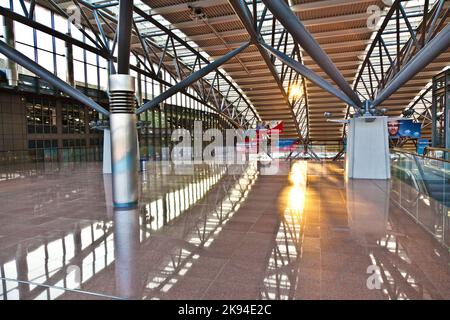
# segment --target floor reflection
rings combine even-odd
[[[275,242],[271,252],[264,280],[263,290],[261,292],[261,299],[280,300],[290,300],[294,299],[298,281],[299,261],[301,253],[303,230],[303,215],[307,185],[307,175],[308,169],[306,161],[293,163],[289,177],[291,184],[285,191],[281,198],[281,209],[279,229],[276,234]]]
[[[181,176],[168,174],[167,168],[156,164],[143,176],[142,191],[142,200],[139,209],[131,211],[115,211],[109,206],[103,207],[104,216],[95,222],[89,221],[90,211],[86,211],[86,219],[80,220],[65,218],[51,230],[43,227],[52,223],[39,224],[33,235],[28,238],[28,233],[17,239],[20,243],[7,246],[7,242],[0,242],[2,248],[0,264],[2,283],[2,299],[54,299],[65,293],[61,288],[74,291],[65,294],[74,296],[92,292],[98,296],[128,298],[139,298],[143,296],[142,275],[146,271],[140,270],[139,254],[145,242],[152,244],[151,238],[156,235],[170,233],[173,228],[180,228],[180,221],[185,220],[180,229],[181,240],[193,248],[208,247],[237,209],[248,193],[257,176],[255,166],[250,165],[229,167],[221,166],[198,166],[192,176]],[[45,197],[35,190],[29,196],[38,201],[34,206],[32,212],[22,209],[24,222],[34,221],[36,215],[48,215],[69,209],[70,203],[91,200],[89,195],[97,191],[98,183],[77,187],[77,184],[69,183],[68,190],[61,189],[59,184],[44,191]],[[188,249],[177,248],[171,252],[165,252],[162,270],[172,272],[165,278],[171,278],[186,271],[195,255]],[[112,267],[115,271],[114,289],[105,287],[104,283],[98,287],[92,283],[104,281],[103,273]],[[106,175],[103,180],[105,203],[111,198],[111,179]],[[7,221],[18,220],[6,211],[2,218]],[[11,235],[4,236],[2,231],[1,240],[11,239],[14,243],[16,239]],[[152,291],[157,291],[152,286],[158,277],[149,281],[148,288],[152,287]],[[8,282],[12,278],[23,282]],[[14,203],[5,203],[13,208]],[[166,284],[163,291],[169,291]],[[155,262],[150,268],[155,268]]]
[[[148,299],[173,298],[177,296],[177,285],[184,276],[188,274],[194,265],[202,263],[201,256],[205,249],[214,247],[214,242],[219,236],[245,199],[258,177],[258,173],[255,167],[251,165],[243,168],[240,174],[227,174],[218,187],[199,203],[194,212],[184,217],[179,236],[169,240],[172,245],[169,250],[165,251],[158,263],[153,265],[153,270],[146,281],[144,298]]]
[[[114,216],[114,237],[115,259],[115,274],[116,294],[117,296],[129,299],[137,299],[141,297],[140,283],[139,278],[139,270],[136,262],[138,260],[140,241],[139,234],[140,236],[139,227],[140,229],[138,210],[116,210]]]
[[[111,203],[111,179],[101,174],[101,167],[95,165],[41,172],[21,178],[0,182],[0,295],[0,299],[280,299],[450,299],[450,258],[447,242],[448,218],[440,205],[402,181],[345,180],[342,167],[339,163],[285,162],[278,175],[264,175],[256,163],[234,166],[211,166],[201,165],[186,169],[183,174],[166,165],[151,163],[141,178],[141,199],[139,208],[128,211],[115,211],[106,203]],[[372,283],[380,283],[378,288],[370,288]]]
[[[399,197],[398,186],[401,185],[408,198],[411,193],[415,193],[415,206],[417,210],[424,195],[417,194],[410,186],[405,186],[400,180],[394,179],[390,181],[375,181],[371,183],[356,180],[347,182],[347,201],[349,217],[349,224],[355,239],[366,242],[367,253],[379,279],[380,285],[380,291],[385,299],[397,300],[402,299],[449,299],[450,264],[448,249],[441,245],[432,237],[437,235],[428,235],[429,230],[417,221],[412,221],[406,214],[410,213],[401,204],[406,201],[411,205],[410,199]],[[416,211],[426,215],[426,211],[419,210]]]
[[[361,244],[368,245],[385,235],[388,222],[390,201],[390,181],[386,180],[381,180],[376,183],[369,182],[365,180],[350,179],[346,181],[346,199],[349,227],[354,240]]]

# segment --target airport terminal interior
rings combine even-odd
[[[450,300],[450,175],[450,79],[450,0],[0,0],[0,300]]]

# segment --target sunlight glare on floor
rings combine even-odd
[[[293,164],[289,177],[292,184],[291,190],[289,192],[289,196],[288,209],[291,213],[295,213],[301,216],[303,213],[305,203],[305,199],[307,180],[307,161],[301,161]]]

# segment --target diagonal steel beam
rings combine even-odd
[[[72,1],[78,9],[78,10],[85,21],[86,25],[91,29],[89,30],[95,30],[89,18],[83,9],[78,1],[79,0],[72,0]],[[98,44],[104,48],[104,49],[108,49],[107,48],[106,44],[97,32],[94,32],[95,39],[97,40]]]
[[[4,7],[0,6],[0,15],[11,18],[34,29],[38,30],[93,53],[98,55],[110,61],[111,65],[114,66],[113,62],[117,62],[118,61],[117,57],[112,56],[112,52],[115,52],[115,47],[117,43],[117,38],[116,27],[119,20],[82,0],[78,0],[79,3],[86,6],[101,19],[112,32],[115,33],[114,42],[111,48],[107,50],[96,43],[97,47],[91,45],[78,40],[70,35],[60,32],[35,21],[31,20]],[[130,64],[131,69],[139,74],[144,75],[149,78],[155,80],[168,87],[172,86],[172,84],[158,77],[147,68],[145,70]],[[236,93],[240,94],[230,81],[219,71],[218,72],[224,81],[229,85],[229,89],[235,89]],[[198,102],[203,104],[206,103],[196,96],[191,94],[188,92],[184,92],[185,95]],[[246,108],[250,108],[253,115],[257,115],[253,109],[245,99]],[[231,121],[237,128],[239,125],[236,121],[223,114],[227,119]],[[200,58],[206,62],[209,60],[205,58],[197,53]],[[98,111],[106,115],[110,113],[106,109],[104,112]],[[245,124],[250,124],[252,120],[247,119]],[[115,26],[112,26],[108,21],[114,22]],[[169,34],[173,37],[173,33],[167,29]],[[206,105],[207,108],[214,109],[212,106]],[[151,44],[148,44],[148,48],[152,49]],[[173,39],[177,39],[181,40],[181,38],[174,37]],[[58,87],[62,91],[68,94],[67,92]],[[196,51],[191,48],[187,48],[190,50]],[[93,32],[98,32],[95,30],[90,30]],[[183,41],[182,45],[187,45]],[[115,68],[112,73],[116,73]],[[77,92],[77,97],[81,94]],[[117,6],[118,2],[113,5]],[[148,40],[143,41],[148,42]]]
[[[352,106],[357,107],[355,103],[347,96],[344,93],[333,86],[324,79],[308,68],[294,59],[283,53],[275,49],[264,43],[261,43],[263,47],[277,57],[287,65],[312,82],[326,91],[333,95],[347,104]]]
[[[55,87],[60,90],[74,99],[106,116],[109,116],[109,112],[90,98],[85,95],[62,80],[42,67],[38,64],[27,57],[18,51],[16,49],[12,48],[2,41],[0,41],[0,52],[10,59],[22,66],[43,79]]]
[[[47,0],[52,7],[53,7],[56,12],[70,21],[83,35],[85,37],[91,41],[92,43],[97,45],[96,40],[82,27],[77,24],[66,11],[61,8],[60,5],[53,0]]]
[[[30,3],[30,5],[29,16],[31,20],[34,16],[35,9],[36,5],[35,0],[31,0]]]
[[[450,25],[447,25],[434,39],[429,42],[409,61],[385,87],[377,96],[373,103],[373,107],[379,106],[394,93],[404,84],[414,77],[418,73],[442,53],[446,51],[450,46]]]
[[[222,57],[211,63],[207,65],[203,68],[195,72],[175,85],[171,87],[166,91],[154,99],[146,103],[139,108],[135,113],[139,114],[149,109],[153,108],[157,106],[164,101],[198,80],[205,76],[219,67],[238,54],[247,48],[251,43],[247,43],[242,46],[228,53]]]
[[[245,28],[250,36],[252,44],[255,44],[269,70],[276,82],[290,111],[298,133],[301,138],[301,134],[299,130],[299,125],[294,113],[293,107],[289,100],[289,98],[281,81],[278,75],[278,73],[272,61],[270,56],[260,42],[261,36],[254,27],[252,15],[244,0],[230,0],[229,1],[235,12],[239,17]]]
[[[168,28],[164,26],[142,10],[135,6],[134,11],[139,15],[169,36],[170,41],[174,50],[174,55],[173,57],[183,74],[185,74],[183,67],[189,68],[187,65],[181,64],[177,57],[176,49],[174,43],[175,40],[181,45],[196,55],[196,61],[200,61],[201,60],[209,63],[208,59],[199,54],[196,50],[191,47],[183,40]],[[137,58],[144,66],[148,72],[137,69],[131,64],[131,69],[146,76],[158,81],[166,86],[170,87],[173,85],[157,77],[154,71],[150,71],[146,65],[141,59]],[[117,25],[119,20],[106,12],[99,10],[82,0],[77,0],[97,12],[100,18],[110,21]],[[161,61],[153,47],[155,45],[151,43],[140,34],[135,19],[134,23],[136,32],[138,38],[143,40],[143,44],[140,45],[146,45],[147,47],[155,57],[156,61]],[[231,82],[219,71],[217,71],[223,81],[233,88],[237,94],[240,94]],[[203,104],[206,102],[186,92],[184,94],[197,101]],[[245,100],[247,108],[251,108],[253,115],[257,114],[246,100]],[[162,66],[173,76],[172,71],[168,69],[164,62]],[[202,96],[195,86],[191,87],[195,90],[200,97]],[[195,61],[193,69],[195,68],[196,62]],[[170,56],[166,51],[166,56]],[[245,123],[250,123],[247,119]],[[145,54],[145,48],[142,48]],[[117,6],[117,3],[113,4]],[[152,69],[153,69],[152,63],[151,65]],[[214,109],[214,108],[207,106],[208,107]]]
[[[25,4],[24,0],[19,0],[19,2],[22,8],[24,15],[24,16],[29,17],[29,14]]]
[[[340,72],[320,46],[298,18],[292,11],[288,5],[283,1],[263,0],[264,3],[291,35],[294,39],[328,75],[338,86],[357,106],[361,107],[362,103],[357,95]]]
[[[104,30],[98,14],[97,10],[93,10],[92,13],[95,19],[96,24],[97,28],[99,31],[102,38],[103,44],[104,44],[104,48],[108,50],[108,52],[112,55],[108,41],[106,34]]]
[[[94,47],[70,36],[66,34],[53,29],[49,27],[27,18],[8,9],[0,6],[0,15],[7,17],[13,20],[32,28],[42,32],[53,36],[64,41],[72,44],[76,46],[89,51],[105,58],[109,58],[109,53],[103,48]]]
[[[151,23],[165,34],[169,35],[175,40],[183,46],[190,52],[196,56],[196,59],[193,67],[189,69],[195,69],[195,65],[201,61],[207,64],[210,63],[208,59],[201,54],[195,49],[187,42],[181,38],[169,28],[165,26],[148,14],[142,10],[135,6],[134,11],[145,20]],[[227,85],[229,85],[238,96],[241,97],[247,108],[251,108],[250,109],[253,115],[259,119],[259,115],[257,113],[251,105],[247,98],[242,95],[242,94],[236,87],[220,70],[215,70],[221,75],[221,80],[225,81]]]

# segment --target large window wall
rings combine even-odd
[[[16,48],[21,52],[63,80],[68,81],[67,44],[60,39],[17,22],[14,23],[16,38]],[[106,91],[108,87],[108,60],[94,53],[75,45],[70,45],[73,52],[74,79],[77,86],[81,89],[91,88]],[[139,60],[132,54],[130,64],[144,71],[139,73],[134,70],[130,72],[136,79],[136,87],[140,89],[140,98],[150,100],[169,88],[165,84],[175,85],[178,79],[162,67],[158,80],[151,79],[144,75],[150,66],[143,66],[141,61],[146,61],[143,56],[138,55]],[[75,39],[95,47],[96,36],[87,28],[80,29],[65,18],[43,7],[36,5],[34,20],[55,30],[69,34]],[[195,91],[190,88],[184,93],[179,92],[167,100],[167,104],[200,108],[199,104],[203,104],[213,111],[213,106],[208,102],[202,102]],[[19,14],[24,15],[19,0],[9,0],[10,8]],[[33,75],[28,71],[19,66],[19,73]],[[109,40],[109,47],[114,47],[113,41]],[[153,68],[158,71],[159,66],[154,63]],[[0,58],[5,59],[1,54]]]
[[[83,107],[77,104],[71,103],[62,103],[62,130],[63,134],[82,134],[86,133],[86,108]]]
[[[56,106],[54,100],[44,99],[36,99],[29,97],[27,99],[26,106],[27,130],[28,134],[44,134],[57,133],[57,123]]]
[[[211,112],[205,107],[200,105],[198,109],[170,104],[163,104],[163,105],[150,111],[146,112],[140,116],[142,126],[139,131],[141,155],[154,160],[167,160],[175,143],[171,141],[172,134],[174,130],[183,128],[190,131],[192,136],[194,131],[194,121],[201,121],[203,130],[212,129],[218,129],[223,132],[227,129],[233,129],[233,124],[224,117],[216,113]],[[224,138],[226,137],[224,132]]]
[[[69,161],[100,160],[103,144],[102,133],[89,127],[88,123],[99,118],[99,114],[95,111],[80,105],[73,101],[65,99],[57,99],[53,97],[46,97],[37,95],[33,95],[22,98],[26,101],[25,106],[26,109],[25,114],[27,125],[27,141],[28,151],[27,155],[30,161],[44,162]]]
[[[107,91],[108,83],[108,60],[76,45],[69,45],[51,35],[35,30],[20,23],[14,22],[16,38],[16,48],[21,52],[66,82],[73,78],[78,89],[93,97],[92,90]],[[215,111],[211,103],[203,101],[191,87],[183,92],[179,92],[168,99],[157,108],[139,115],[139,119],[143,125],[140,131],[141,155],[157,160],[168,159],[172,145],[171,140],[171,135],[174,129],[184,128],[192,131],[195,121],[203,121],[203,129],[214,128],[226,129],[234,127],[231,123]],[[79,106],[75,104],[63,103],[61,107],[61,127],[58,131],[55,125],[56,117],[56,107],[51,105],[41,106],[35,103],[31,103],[27,114],[29,133],[50,133],[63,135],[78,135],[99,133],[88,127],[89,122],[99,120],[100,116],[95,112]],[[159,79],[150,78],[147,72],[137,72],[132,69],[131,74],[136,80],[137,96],[141,103],[152,99],[168,89],[172,85],[176,84],[178,80],[174,75],[154,64],[153,68],[159,71]],[[96,36],[89,30],[85,28],[81,30],[65,18],[37,4],[33,20],[58,31],[70,34],[73,38],[95,47]],[[150,66],[141,65],[147,60],[142,56],[131,55],[131,65],[142,70],[148,70]],[[19,14],[25,15],[19,0],[8,0],[2,5],[10,8]],[[19,67],[19,74],[30,76],[34,76],[24,68]],[[68,75],[69,63],[73,64],[74,76]],[[72,49],[73,61],[68,61],[68,48]],[[57,137],[61,148],[63,140],[70,140],[69,138]],[[58,92],[49,90],[46,94],[58,94]],[[109,40],[109,46],[113,48],[113,41]],[[5,58],[0,55],[0,59]]]

